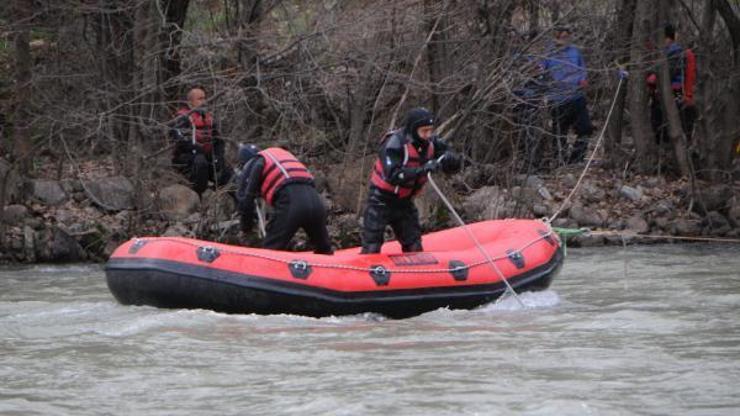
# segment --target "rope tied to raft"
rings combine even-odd
[[[483,255],[487,263],[490,264],[501,280],[506,286],[507,292],[511,294],[524,309],[526,306],[498,267],[485,248],[483,247],[464,221],[462,219],[453,206],[438,186],[432,177],[431,172],[427,173],[428,181],[460,225],[478,249]],[[440,160],[445,156],[443,155]]]

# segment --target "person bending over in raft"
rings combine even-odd
[[[304,229],[316,254],[329,254],[333,253],[326,225],[326,210],[320,197],[314,186],[313,177],[305,166],[292,154],[286,150],[278,147],[271,147],[261,151],[257,146],[252,144],[239,146],[239,159],[243,166],[242,172],[238,180],[237,202],[240,219],[241,230],[246,233],[250,232],[254,225],[256,212],[255,199],[261,197],[274,208],[273,214],[266,228],[266,235],[262,245],[266,248],[280,250],[288,249],[292,238],[300,227]]]
[[[446,173],[454,173],[460,170],[461,158],[449,149],[447,143],[434,134],[435,115],[424,108],[415,108],[408,112],[403,128],[389,132],[383,137],[377,159],[370,176],[370,186],[366,210],[364,216],[361,254],[379,253],[384,241],[383,237],[386,226],[390,224],[404,252],[423,251],[421,240],[421,228],[418,211],[412,199],[420,192],[427,181],[427,173],[441,169]]]

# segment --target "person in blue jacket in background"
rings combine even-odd
[[[554,30],[555,44],[541,64],[549,81],[546,95],[551,111],[553,123],[553,134],[555,135],[559,162],[576,163],[583,161],[588,147],[589,137],[593,130],[588,112],[586,98],[583,90],[588,86],[587,73],[583,57],[579,49],[571,43],[571,29],[567,27],[556,27]],[[567,153],[567,133],[572,126],[574,128],[577,138],[570,153]]]

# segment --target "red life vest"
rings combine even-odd
[[[410,198],[418,194],[426,183],[428,179],[425,175],[418,175],[414,180],[403,182],[399,185],[392,185],[385,178],[382,161],[378,158],[373,167],[370,177],[370,182],[378,188],[384,191],[395,194],[401,199]],[[404,145],[404,158],[401,166],[410,168],[419,167],[425,162],[434,157],[434,145],[432,141],[429,142],[423,160],[415,147],[409,140]],[[387,141],[391,135],[399,133],[396,130],[385,135],[383,141]]]
[[[177,111],[177,116],[188,116],[192,130],[192,134],[196,142],[202,146],[204,152],[208,154],[211,153],[213,145],[213,116],[208,111],[203,117],[198,111],[192,111],[187,108],[183,108]]]
[[[271,147],[259,152],[264,159],[264,165],[261,177],[262,177],[261,196],[268,204],[272,205],[274,197],[277,192],[281,187],[290,183],[300,182],[309,183],[313,180],[313,176],[309,172],[307,168],[291,153],[281,148],[275,147]]]

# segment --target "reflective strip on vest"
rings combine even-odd
[[[386,180],[384,173],[382,161],[378,158],[375,163],[371,172],[370,180],[373,185],[384,191],[395,194],[402,199],[412,197],[418,194],[426,183],[428,178],[424,175],[420,175],[411,183],[402,183],[394,186]],[[420,155],[411,143],[404,144],[404,157],[402,163],[402,167],[407,167],[412,168],[421,166]],[[434,143],[430,141],[426,151],[425,161],[432,159],[434,155]]]
[[[280,188],[289,183],[300,182],[309,182],[314,179],[306,167],[291,153],[281,148],[273,147],[264,150],[258,153],[262,155],[265,161],[262,173],[261,197],[272,206],[275,195]]]
[[[193,144],[197,143],[201,145],[205,153],[210,153],[212,149],[213,130],[213,119],[211,113],[206,113],[205,117],[201,116],[198,112],[192,111],[188,109],[180,109],[177,114],[183,116],[187,116],[191,125],[191,139]]]

